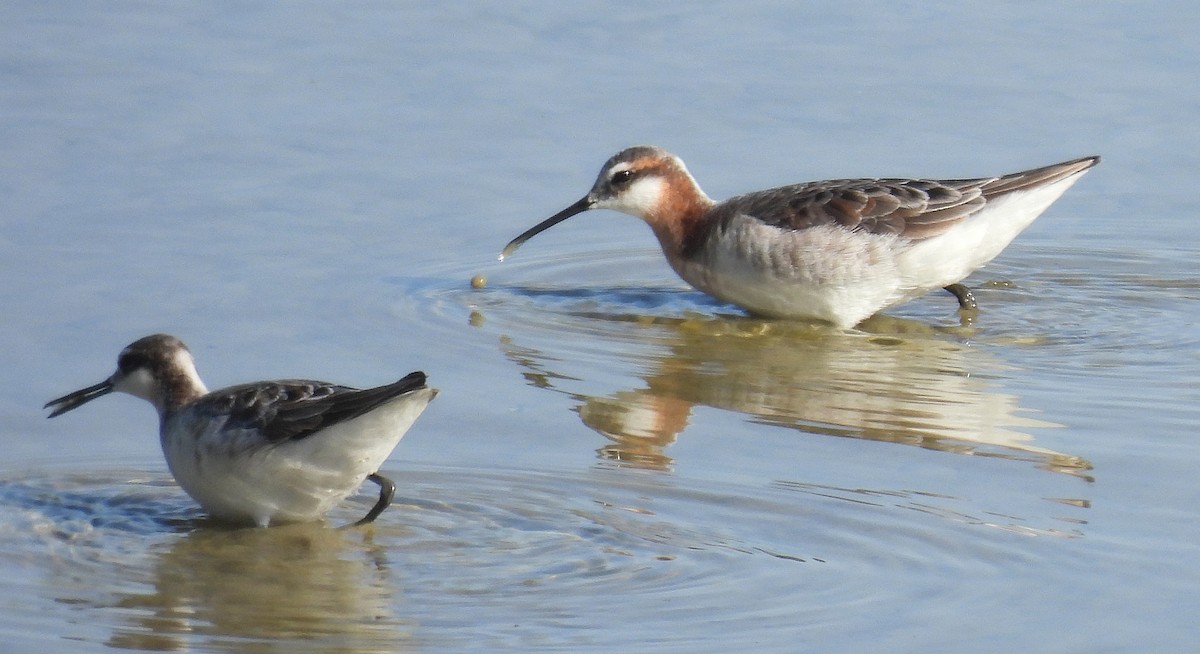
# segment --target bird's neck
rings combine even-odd
[[[161,381],[161,393],[159,397],[151,399],[160,416],[164,417],[178,411],[206,394],[208,390],[193,368],[175,371]]]
[[[672,260],[683,257],[699,235],[706,231],[706,219],[714,203],[700,188],[689,175],[684,174],[671,182],[687,192],[665,193],[653,210],[644,217],[658,239],[666,256]]]

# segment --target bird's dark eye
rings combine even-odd
[[[122,374],[130,374],[139,368],[148,367],[149,363],[149,359],[142,352],[132,352],[126,351],[121,354],[118,359],[118,368]]]
[[[610,184],[615,187],[622,187],[628,185],[634,177],[634,171],[626,169],[613,173],[610,179]]]

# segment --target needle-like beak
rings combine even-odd
[[[510,255],[525,242],[539,233],[573,216],[591,209],[595,202],[590,195],[584,197],[570,206],[526,231],[508,243],[499,256],[499,260],[503,261],[506,257]]]
[[[100,383],[68,394],[47,403],[44,408],[56,407],[47,418],[52,418],[77,408],[90,401],[110,393],[115,389],[111,378]]]

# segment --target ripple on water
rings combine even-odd
[[[1194,353],[1200,345],[1200,334],[1190,327],[1198,312],[1179,310],[1200,298],[1200,277],[1190,264],[1191,254],[1163,249],[1154,251],[1044,248],[1035,250],[1023,249],[1000,258],[979,275],[986,279],[1010,280],[994,293],[985,288],[981,297],[1001,309],[1018,302],[1020,310],[1000,310],[988,318],[995,321],[995,332],[1037,334],[1017,340],[1018,345],[1072,345],[1072,351],[1095,357],[1097,363],[1108,357],[1128,363],[1134,358],[1164,354],[1162,362],[1167,364],[1181,352]]]
[[[624,647],[671,644],[681,651],[718,640],[726,649],[796,649],[796,638],[823,633],[872,633],[917,596],[932,622],[956,615],[966,623],[1020,600],[967,580],[1021,577],[1047,543],[1074,543],[1081,537],[1088,500],[1010,488],[1028,479],[999,467],[987,487],[999,496],[963,490],[983,501],[912,489],[973,487],[945,480],[979,467],[944,464],[921,468],[943,476],[930,483],[917,472],[900,488],[844,488],[748,473],[762,483],[722,484],[724,458],[749,466],[739,451],[773,428],[907,445],[949,453],[1019,461],[1089,480],[1091,464],[1080,456],[1047,448],[1035,438],[1058,425],[1030,416],[1020,396],[1004,388],[1013,366],[994,352],[1011,344],[1044,344],[1065,319],[1042,295],[1023,296],[1027,282],[985,285],[988,306],[973,326],[960,324],[950,296],[923,299],[847,333],[797,322],[757,320],[691,289],[670,275],[656,250],[582,252],[546,260],[525,254],[502,268],[407,281],[396,311],[407,321],[440,323],[457,313],[494,342],[513,367],[512,379],[571,398],[579,420],[597,433],[599,465],[585,474],[424,471],[409,476],[407,513],[378,527],[374,535],[411,560],[393,568],[404,593],[400,613],[418,625],[415,638],[457,645],[492,643],[525,650],[535,645]],[[687,470],[704,482],[664,475],[697,407],[711,407],[745,416],[736,439],[706,434],[706,462],[694,455]],[[486,288],[470,288],[469,276],[486,271]],[[1045,488],[1079,487],[1072,478]],[[763,469],[783,470],[777,461],[763,461]],[[1069,576],[1070,560],[1053,571]]]
[[[1031,344],[1068,342],[1116,352],[1131,346],[1193,351],[1200,345],[1200,333],[1188,328],[1196,314],[1178,311],[1180,305],[1200,299],[1200,278],[1192,270],[1189,251],[1026,247],[1011,250],[966,280],[975,290],[983,310],[971,323],[981,329],[962,328],[950,297],[937,293],[889,310],[888,315],[914,319],[873,321],[863,327],[872,333],[938,333],[1001,343]],[[690,288],[669,270],[656,247],[634,248],[574,249],[566,253],[521,252],[521,256],[492,267],[486,288],[474,289],[462,269],[435,271],[436,280],[392,280],[409,288],[407,317],[440,316],[455,305],[479,308],[487,320],[535,322],[527,326],[549,330],[586,328],[578,320],[589,317],[645,323],[665,319],[741,318],[745,312]]]
[[[1092,465],[1077,455],[1036,446],[1031,430],[1055,429],[1056,424],[1030,416],[1017,397],[992,382],[1006,377],[1006,363],[974,344],[1005,341],[996,328],[977,329],[960,321],[950,296],[919,301],[916,311],[939,312],[941,322],[884,315],[871,319],[850,333],[798,321],[754,319],[674,280],[662,287],[638,281],[661,255],[654,251],[585,253],[546,261],[531,257],[493,277],[487,289],[436,290],[429,287],[412,294],[412,303],[467,305],[476,328],[496,335],[499,346],[527,383],[572,397],[585,424],[613,442],[597,450],[601,458],[654,468],[668,469],[673,461],[667,452],[687,427],[697,405],[735,411],[753,421],[822,435],[868,439],[965,454],[979,454],[1030,461],[1044,468],[1087,478]]]
[[[114,472],[10,477],[0,483],[0,498],[7,507],[0,530],[0,558],[6,568],[24,571],[21,601],[8,606],[15,624],[28,617],[35,626],[56,613],[59,637],[133,648],[220,651],[274,651],[333,648],[339,651],[389,651],[426,646],[502,647],[569,646],[629,647],[654,642],[685,648],[719,639],[724,645],[793,645],[798,623],[820,630],[847,628],[845,620],[888,607],[914,592],[950,607],[964,602],[986,611],[988,599],[951,580],[1019,568],[1029,555],[1025,535],[1072,536],[1069,529],[994,530],[950,498],[782,482],[767,488],[693,484],[667,475],[598,469],[576,474],[414,468],[394,474],[401,488],[395,505],[372,528],[343,530],[314,525],[229,530],[210,524],[163,474]],[[371,502],[365,493],[333,513],[331,524],[349,523]]]
[[[635,322],[652,320],[656,317],[676,317],[720,314],[739,315],[739,310],[692,289],[670,273],[657,250],[610,250],[575,252],[568,256],[531,256],[505,262],[488,271],[486,287],[474,288],[472,275],[458,267],[429,271],[429,276],[418,278],[394,278],[388,281],[405,288],[393,310],[407,321],[443,323],[451,312],[473,311],[472,320],[526,320],[535,314],[539,321],[527,325],[550,333],[562,328],[579,329],[581,320],[590,316],[619,317]]]

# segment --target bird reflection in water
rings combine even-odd
[[[372,543],[370,534],[330,528],[313,522],[268,529],[197,529],[179,539],[157,556],[150,592],[130,592],[118,601],[129,621],[116,628],[108,645],[123,649],[234,651],[289,651],[299,643],[325,642],[335,652],[401,650],[411,625],[393,615],[394,581],[388,577],[385,551]]]
[[[792,428],[808,433],[911,445],[938,451],[1028,461],[1044,469],[1090,479],[1091,464],[1080,457],[1039,447],[1025,430],[1053,428],[1059,425],[1027,416],[1016,396],[996,390],[985,378],[1002,367],[981,350],[934,332],[941,331],[911,320],[879,315],[861,326],[866,333],[844,334],[802,323],[707,317],[696,319],[652,319],[653,340],[664,345],[662,352],[641,358],[645,387],[619,390],[607,395],[584,395],[564,390],[559,382],[572,376],[549,367],[563,364],[561,355],[549,356],[504,339],[506,355],[521,366],[529,383],[571,395],[583,422],[610,441],[598,450],[599,457],[624,465],[668,470],[674,461],[666,452],[687,427],[694,407],[705,406],[739,412],[758,423]],[[647,321],[636,316],[589,316],[636,324],[645,329]]]

